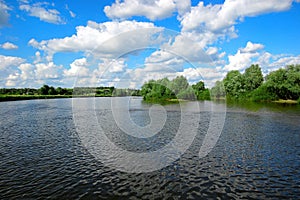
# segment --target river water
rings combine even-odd
[[[251,104],[238,105],[208,102],[186,102],[181,105],[175,104],[160,106],[153,106],[143,103],[141,98],[90,98],[38,100],[7,102],[0,102],[0,199],[165,199],[298,199],[300,194],[300,106],[267,105]],[[206,155],[200,156],[199,151],[203,145],[213,117],[213,108],[218,107],[223,108],[215,112],[223,116],[216,125],[212,124],[212,131],[219,131],[213,128],[222,125],[220,134],[214,134],[215,144]],[[106,145],[111,142],[115,144],[116,149],[122,149],[125,154],[112,152]],[[95,141],[91,136],[98,138],[96,129],[92,127],[96,122],[104,134]],[[176,139],[178,131],[183,123],[187,124],[180,131],[185,138],[172,143]],[[169,144],[173,144],[173,151],[159,151]],[[126,102],[130,104],[127,114],[121,105],[126,106]],[[142,159],[150,153],[152,157],[146,162]],[[101,145],[105,146],[100,152]]]

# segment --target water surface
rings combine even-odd
[[[255,109],[238,105],[227,105],[225,125],[215,148],[205,158],[199,158],[198,153],[209,125],[211,115],[209,102],[199,102],[201,113],[195,113],[192,108],[188,114],[195,117],[199,115],[201,120],[197,126],[197,134],[191,145],[183,155],[171,165],[157,171],[145,173],[128,173],[113,169],[96,159],[85,147],[82,143],[76,129],[72,107],[72,99],[53,99],[49,100],[35,100],[0,103],[0,199],[43,199],[47,198],[56,199],[197,199],[201,198],[242,199],[297,199],[300,195],[300,110],[298,106],[259,105]],[[158,135],[146,138],[137,138],[124,133],[114,121],[101,121],[101,125],[105,131],[108,138],[119,147],[134,152],[146,152],[158,150],[172,141],[180,123],[181,112],[178,104],[165,106],[167,117],[165,125]],[[142,103],[140,98],[131,100],[130,115],[131,119],[140,126],[146,126],[151,122],[148,111],[150,105]],[[109,98],[81,98],[82,105],[96,104],[95,113],[100,119],[109,119],[99,117],[112,115]]]

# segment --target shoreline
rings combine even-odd
[[[117,97],[119,96],[103,95],[0,95],[0,102],[15,101],[29,100],[42,99],[51,99],[70,98],[78,98],[97,97]],[[273,101],[268,101],[268,103],[285,104],[293,105],[297,105],[300,104],[297,100],[290,100],[292,99],[286,100],[281,99]],[[144,102],[151,103],[174,103],[185,102],[189,100],[179,99],[164,99],[166,100],[154,101],[146,101]],[[222,101],[226,101],[226,99],[213,99],[209,101],[217,101],[221,100]],[[250,102],[259,103],[261,102],[250,101]],[[240,102],[239,100],[237,101],[233,101],[236,102]]]
[[[96,97],[114,97],[110,95],[105,96],[101,95],[0,95],[0,102],[15,101],[29,100],[44,99],[53,99],[70,98],[79,98]]]

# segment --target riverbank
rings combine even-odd
[[[273,101],[274,103],[287,104],[300,104],[300,102],[295,100],[285,100],[281,99],[279,100]]]
[[[68,98],[77,98],[94,97],[111,97],[111,95],[103,96],[105,95],[0,95],[0,102],[7,101],[14,101],[25,100],[42,99],[51,99]]]
[[[14,101],[23,100],[40,99],[47,99],[64,98],[72,98],[72,95],[0,95],[0,101]]]

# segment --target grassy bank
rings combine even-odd
[[[298,104],[299,102],[295,100],[285,100],[281,99],[279,100],[273,101],[274,103],[287,104]]]

